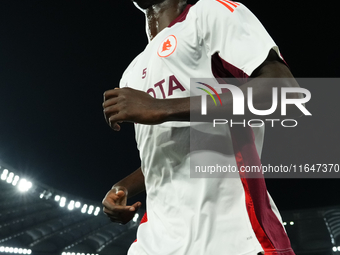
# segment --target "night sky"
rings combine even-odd
[[[147,43],[144,27],[144,15],[128,0],[92,1],[8,0],[1,1],[0,14],[0,159],[16,168],[28,177],[77,196],[100,201],[113,184],[139,167],[140,161],[134,138],[133,124],[124,123],[120,132],[113,132],[105,122],[102,111],[103,92],[118,86],[121,75],[133,58],[144,49]],[[339,72],[338,21],[332,3],[313,5],[304,1],[274,1],[248,1],[243,2],[255,13],[279,46],[282,54],[296,77],[339,77]],[[300,119],[298,128],[288,130],[281,128],[267,130],[262,159],[264,163],[340,163],[338,99],[340,88],[320,84],[311,88],[312,100],[306,105],[314,117]],[[339,179],[271,179],[266,181],[269,190],[280,210],[311,208],[322,206],[340,205],[338,193]]]

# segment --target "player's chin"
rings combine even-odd
[[[132,0],[132,2],[135,2],[141,9],[145,10],[152,6],[153,5],[161,3],[165,1],[166,0]]]

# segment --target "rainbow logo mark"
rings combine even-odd
[[[203,85],[207,87],[212,91],[214,92],[214,93],[217,97],[218,98],[221,105],[222,107],[222,102],[220,97],[216,90],[211,86],[207,84],[200,82],[196,82],[199,84]],[[213,100],[215,104],[216,107],[217,105],[216,101],[215,99],[211,93],[206,89],[199,87],[197,87],[197,88],[202,90],[206,92],[206,93],[210,95],[210,96]]]

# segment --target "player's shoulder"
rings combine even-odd
[[[220,16],[227,17],[238,16],[241,14],[243,14],[248,11],[247,7],[243,4],[239,2],[237,2],[226,0],[199,0],[194,6],[194,10],[196,13],[197,17],[202,18],[202,17],[208,19],[212,20],[217,18]]]

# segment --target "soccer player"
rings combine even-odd
[[[294,254],[282,223],[280,215],[268,192],[263,178],[190,178],[190,161],[199,163],[217,156],[214,151],[202,150],[190,151],[190,110],[199,112],[201,104],[200,97],[190,97],[190,78],[237,78],[240,83],[239,88],[245,92],[250,85],[253,89],[254,105],[256,109],[269,109],[272,104],[272,85],[267,78],[290,78],[280,84],[275,84],[276,87],[299,87],[280,55],[278,47],[258,20],[243,4],[226,0],[200,0],[194,5],[188,5],[185,0],[134,0],[135,5],[145,13],[147,24],[148,45],[130,64],[123,75],[118,88],[105,92],[103,107],[107,122],[114,130],[119,131],[121,122],[134,122],[138,147],[141,159],[141,167],[115,185],[126,188],[129,197],[145,190],[147,194],[147,211],[137,231],[137,239],[129,249],[128,255],[253,255],[260,254],[277,255],[290,255]],[[263,140],[263,128],[232,128],[227,126],[223,128],[227,163],[238,168],[249,165],[259,166]],[[104,211],[114,222],[125,223],[132,219],[141,204],[140,202],[130,205],[119,203],[126,192],[112,189],[106,195],[103,201]],[[224,116],[232,116],[232,98],[230,93],[221,93],[220,97],[223,105],[215,110],[223,112]],[[208,112],[213,106],[212,99],[208,104]],[[295,117],[293,109],[288,109]]]

